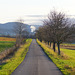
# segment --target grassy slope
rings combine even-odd
[[[14,38],[2,37],[0,37],[0,52],[1,52],[9,48],[14,46],[16,39]]]
[[[57,53],[56,53],[52,50],[49,48],[44,44],[37,40],[38,44],[44,49],[44,51],[56,65],[63,73],[65,75],[75,75],[75,51],[66,49],[61,49],[65,54],[62,56],[57,55]]]
[[[18,66],[24,59],[25,57],[29,47],[32,40],[31,39],[27,39],[25,45],[21,46],[21,48],[19,48],[19,49],[11,59],[8,59],[6,63],[0,66],[0,75],[10,75]]]
[[[71,58],[75,59],[75,50],[63,49],[62,47],[61,50],[62,51]]]
[[[7,41],[3,42],[1,40],[0,45],[0,52],[1,52],[9,48],[14,46],[15,43],[13,42],[5,42]]]

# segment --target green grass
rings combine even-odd
[[[75,59],[75,50],[65,49],[61,48],[61,52],[62,51],[71,58]]]
[[[2,65],[0,65],[0,75],[10,75],[18,66],[19,65],[20,65],[22,61],[23,61],[25,57],[27,52],[28,52],[28,49],[31,43],[32,39],[27,39],[25,44],[20,47],[22,48],[19,48],[19,49],[12,58],[7,60],[7,62]]]
[[[71,46],[75,46],[75,44],[67,43],[63,43],[60,45]]]
[[[15,42],[7,41],[0,41],[0,52],[1,52],[9,48],[14,46]]]
[[[44,49],[44,51],[49,57],[56,65],[62,72],[64,75],[75,75],[75,50],[63,49],[60,50],[64,52],[63,56],[61,55],[59,55],[56,53],[46,45],[43,43],[42,43],[38,40],[37,39],[38,44]]]

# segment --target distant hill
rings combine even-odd
[[[0,25],[0,35],[14,35],[13,29],[16,24],[16,22],[7,22],[9,23],[1,24]],[[23,25],[26,25],[28,32],[32,32],[31,31],[30,25],[26,24]]]
[[[75,18],[69,18],[69,21],[73,24],[75,24]]]
[[[15,35],[13,31],[13,29],[17,22],[7,22],[9,23],[1,24],[0,25],[0,35],[12,35],[10,36]],[[42,25],[32,25],[24,24],[22,25],[26,25],[27,31],[32,34],[35,32],[31,32],[31,26],[34,26],[36,30],[37,29]]]

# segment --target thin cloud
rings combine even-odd
[[[43,19],[25,19],[27,20],[23,20],[26,21],[43,21]]]
[[[68,15],[66,16],[75,17],[75,15]]]
[[[46,17],[46,15],[24,15],[27,17]]]

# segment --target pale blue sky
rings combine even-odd
[[[25,23],[32,24],[41,24],[41,20],[45,18],[46,17],[42,15],[47,15],[51,10],[56,9],[57,11],[61,11],[67,14],[68,15],[75,15],[75,0],[0,0],[0,23],[12,22],[20,18],[23,18],[25,21]],[[39,18],[38,16],[39,14]],[[27,16],[28,15],[30,16]]]

